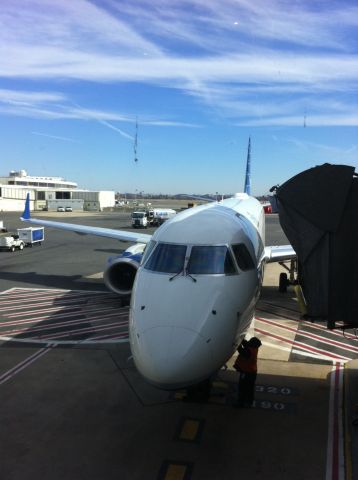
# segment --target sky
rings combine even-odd
[[[255,195],[265,195],[273,184],[281,184],[297,173],[323,163],[358,165],[358,33],[358,3],[354,0],[76,0],[67,1],[38,0],[12,0],[0,2],[0,177],[12,170],[26,169],[29,175],[62,176],[83,188],[148,193],[233,193],[243,190],[248,140],[251,137],[252,189]],[[133,152],[137,120],[138,124],[137,163]]]

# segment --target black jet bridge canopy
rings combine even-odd
[[[324,164],[305,171],[291,178],[276,190],[277,206],[281,225],[298,256],[303,289],[307,304],[308,316],[315,318],[325,318],[328,328],[336,328],[336,322],[343,322],[346,327],[358,327],[358,180],[353,166]]]

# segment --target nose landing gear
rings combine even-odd
[[[299,284],[299,272],[298,263],[297,259],[293,259],[289,261],[289,267],[286,262],[280,262],[278,263],[289,273],[281,272],[279,278],[279,292],[283,293],[287,293],[287,287],[290,285],[295,285]]]

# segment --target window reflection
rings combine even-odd
[[[141,264],[144,264],[147,259],[149,258],[150,254],[153,250],[156,245],[157,241],[156,243],[154,240],[151,240],[146,246],[144,250],[143,256],[142,257]]]
[[[233,261],[227,246],[193,246],[192,248],[187,270],[188,274],[231,274],[236,273]]]
[[[184,267],[185,256],[187,247],[184,245],[169,244],[159,243],[150,257],[144,268],[152,271],[166,273],[178,273],[182,271]]]
[[[240,270],[245,271],[250,270],[255,268],[255,265],[253,260],[245,244],[237,244],[236,245],[232,245],[232,248],[237,262],[240,269]]]

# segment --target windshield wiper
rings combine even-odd
[[[181,270],[170,278],[169,277],[169,281],[171,281],[178,276],[183,273],[184,270],[183,269]]]
[[[197,279],[193,277],[190,273],[188,273],[187,269],[186,272],[186,276],[190,277],[193,281],[195,284],[197,281]]]

